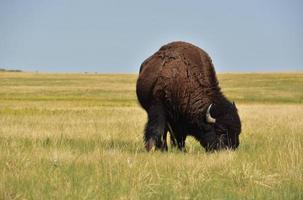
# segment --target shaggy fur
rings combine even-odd
[[[239,136],[241,129],[240,119],[234,104],[228,101],[222,93],[220,89],[216,75],[211,59],[205,51],[191,44],[183,42],[174,42],[163,46],[153,55],[143,62],[137,82],[137,87],[136,91],[139,102],[148,114],[148,121],[146,125],[144,137],[145,146],[148,151],[155,145],[157,149],[167,150],[166,137],[166,132],[169,131],[171,136],[172,145],[184,151],[186,137],[190,135],[194,136],[206,150],[214,150],[224,148],[237,148],[239,144]],[[211,103],[213,105],[210,111],[212,117],[216,118],[216,124],[208,124],[205,119],[206,110]]]

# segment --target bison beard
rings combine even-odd
[[[221,91],[217,80],[215,71],[210,57],[201,49],[188,43],[182,42],[174,42],[163,46],[153,55],[143,62],[141,66],[136,89],[138,100],[142,107],[146,110],[148,117],[144,133],[145,148],[149,151],[154,146],[158,149],[167,150],[167,141],[166,143],[167,132],[169,132],[172,146],[176,146],[181,150],[185,150],[185,140],[188,135],[195,137],[206,150],[209,151],[225,148],[236,149],[239,144],[239,135],[241,131],[241,122],[235,104],[228,101]]]

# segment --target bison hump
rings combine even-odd
[[[139,102],[144,108],[148,108],[148,105],[154,100],[161,100],[178,105],[179,109],[184,111],[189,109],[193,111],[201,107],[201,99],[206,99],[204,95],[207,95],[207,90],[219,90],[218,83],[213,65],[211,60],[207,53],[201,49],[191,44],[183,42],[173,42],[163,46],[153,55],[144,61],[142,65],[141,65],[139,77],[137,83],[137,94]]]

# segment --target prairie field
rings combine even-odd
[[[146,113],[137,103],[135,89],[137,74],[64,74],[0,72],[0,199],[295,199],[303,199],[303,73],[274,73],[218,74],[220,86],[227,97],[236,102],[242,122],[242,129],[239,148],[235,151],[223,151],[212,153],[206,153],[199,143],[190,137],[186,142],[187,154],[169,147],[169,152],[146,152],[143,143],[143,130],[146,120]]]

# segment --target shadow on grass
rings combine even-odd
[[[71,138],[63,136],[59,137],[32,138],[8,137],[0,137],[0,150],[32,151],[33,149],[40,148],[48,150],[52,150],[56,149],[61,150],[67,150],[75,152],[84,153],[88,153],[93,152],[98,150],[105,151],[117,151],[123,153],[137,154],[138,153],[148,153],[145,149],[142,141],[127,140],[123,140],[118,138],[108,139],[104,139],[100,137],[92,138]],[[175,148],[170,145],[168,140],[168,151],[163,153],[191,154],[202,154],[206,153],[204,148],[199,144],[193,141],[188,142],[186,146],[186,153]],[[235,151],[242,151],[247,152],[256,151],[257,147],[254,145],[243,144]]]

